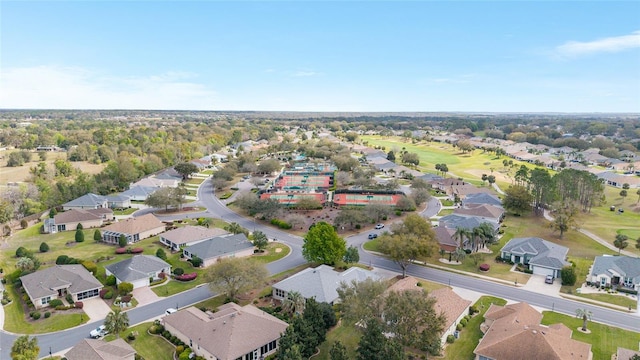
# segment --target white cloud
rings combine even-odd
[[[0,108],[90,109],[147,109],[206,110],[215,109],[217,94],[206,86],[195,81],[197,74],[186,72],[168,72],[144,77],[138,76],[120,77],[103,74],[83,68],[52,66],[27,67],[3,69],[0,75]]]
[[[319,75],[320,74],[314,71],[297,71],[292,74],[293,77],[307,77]]]
[[[635,48],[640,48],[640,31],[636,31],[630,34],[614,37],[610,37],[587,42],[570,41],[556,47],[556,53],[562,56],[570,57],[603,52],[618,52]]]

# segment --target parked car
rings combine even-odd
[[[94,339],[96,339],[104,336],[108,334],[108,330],[107,332],[106,329],[105,325],[100,325],[99,327],[95,329],[90,332],[90,337]]]
[[[376,229],[382,229],[386,226],[384,224],[380,223],[376,225],[375,228]]]
[[[169,308],[165,310],[165,315],[167,315],[177,312],[177,309],[173,308]]]
[[[370,233],[368,236],[368,239],[374,239],[378,237],[378,234],[374,233]]]
[[[548,284],[553,284],[554,282],[554,277],[551,275],[547,275],[545,279],[545,283]]]

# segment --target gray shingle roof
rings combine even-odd
[[[480,217],[454,214],[450,214],[439,219],[440,225],[445,227],[454,229],[458,228],[462,228],[467,230],[471,230],[477,227],[483,223],[487,223],[491,225],[495,231],[499,228],[499,224],[497,222],[484,219]]]
[[[172,266],[159,258],[149,255],[136,255],[128,259],[112,264],[105,267],[121,281],[126,282],[131,282],[149,277],[149,273],[154,273],[165,269],[169,270]]]
[[[611,277],[614,271],[622,276],[632,278],[633,284],[640,284],[640,258],[634,258],[626,256],[596,256],[594,262],[591,274],[594,275],[606,274]]]
[[[21,277],[23,287],[32,299],[36,299],[48,296],[57,295],[57,289],[64,288],[68,288],[68,292],[73,294],[104,287],[94,276],[81,265],[76,264],[74,265],[58,265],[35,272]]]
[[[82,196],[62,205],[65,207],[91,207],[102,206],[106,201],[106,197],[91,193]]]
[[[486,193],[474,193],[466,195],[463,201],[463,204],[486,204],[498,206],[502,207],[502,201],[497,197],[493,195]]]
[[[69,360],[111,360],[132,359],[136,352],[127,342],[122,339],[118,339],[108,342],[96,339],[83,339],[82,341],[68,351],[64,356]]]
[[[530,264],[548,268],[559,269],[569,264],[565,260],[568,252],[568,248],[560,245],[555,244],[537,237],[529,237],[525,238],[513,238],[500,250],[503,252],[519,255],[530,255],[529,265]]]
[[[229,254],[231,254],[255,247],[247,238],[243,233],[224,237],[217,237],[186,247],[184,250],[199,257],[204,260]]]
[[[370,271],[357,267],[353,267],[343,272],[337,272],[331,267],[326,265],[322,265],[315,268],[308,268],[296,274],[273,285],[273,288],[279,289],[287,292],[294,291],[298,291],[305,299],[315,297],[316,301],[331,303],[338,299],[337,289],[341,282],[351,283],[353,281],[360,282],[370,278],[375,280],[380,279],[378,275]]]
[[[132,197],[140,197],[144,196],[145,197],[151,194],[160,188],[156,187],[144,186],[134,186],[120,194],[125,196]]]
[[[214,238],[228,233],[227,231],[217,228],[208,228],[200,226],[194,226],[188,225],[186,226],[171,230],[160,235],[160,236],[176,244],[186,244]]]

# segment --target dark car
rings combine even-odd
[[[378,234],[374,233],[370,233],[368,236],[368,239],[374,239],[378,237]]]

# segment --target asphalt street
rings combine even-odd
[[[640,332],[640,316],[636,313],[632,314],[575,301],[528,291],[517,287],[417,265],[410,265],[406,274],[432,281],[510,300],[527,303],[543,308],[574,316],[577,308],[589,309],[593,314],[592,320],[602,323]],[[287,257],[266,266],[273,275],[307,262],[302,257],[302,238],[287,233],[245,218],[235,213],[213,195],[211,182],[208,178],[198,190],[198,201],[193,204],[205,207],[206,211],[198,213],[185,214],[168,218],[159,217],[164,220],[184,218],[211,217],[218,218],[228,222],[236,222],[250,230],[260,230],[270,238],[285,243],[291,247],[291,252]],[[148,321],[162,315],[165,309],[171,307],[181,308],[209,298],[214,295],[207,286],[201,286],[176,295],[127,311],[131,324]],[[37,335],[41,350],[40,357],[48,355],[50,350],[54,353],[72,347],[88,335],[90,331],[103,322],[99,321],[56,333]],[[356,245],[360,250],[360,263],[375,267],[401,273],[400,267],[393,261],[362,251],[361,246],[367,239],[368,231],[346,238],[348,245]],[[10,359],[10,348],[16,336],[2,331],[0,335],[0,360]],[[437,214],[440,205],[437,199],[432,199],[422,215],[428,217]],[[135,214],[137,216],[154,210],[146,209]],[[381,233],[384,229],[375,231]]]

